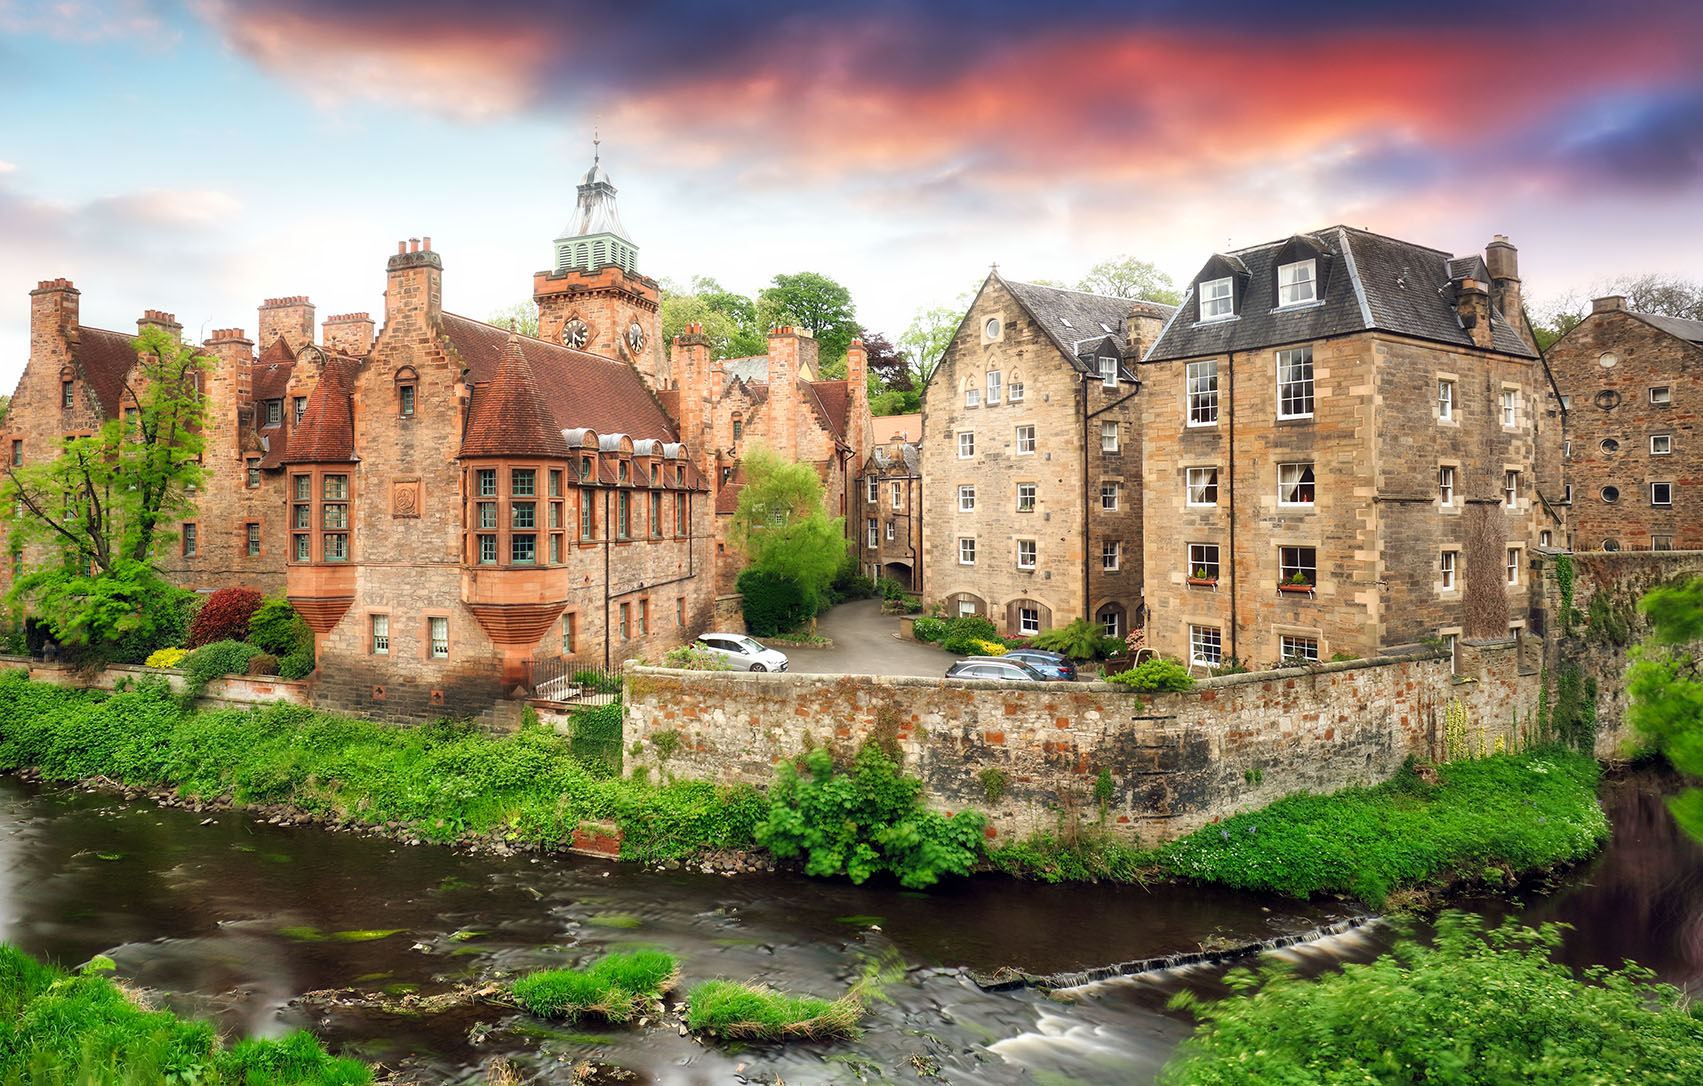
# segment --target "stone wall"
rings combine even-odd
[[[111,664],[98,673],[78,672],[61,663],[49,663],[18,656],[0,656],[0,668],[27,667],[30,679],[59,685],[108,690],[114,689],[120,682],[164,679],[173,691],[182,693],[187,679],[181,670],[150,668],[138,665]],[[282,701],[302,705],[311,704],[310,685],[306,680],[285,680],[275,676],[244,677],[229,676],[210,681],[197,704],[204,708],[219,708]]]
[[[1096,783],[1104,770],[1113,789],[1104,817],[1116,831],[1148,841],[1174,838],[1245,808],[1263,806],[1296,791],[1324,792],[1385,779],[1411,754],[1439,757],[1447,706],[1458,699],[1470,715],[1469,736],[1476,746],[1530,733],[1539,693],[1535,669],[1519,667],[1515,641],[1462,644],[1462,679],[1451,674],[1448,656],[1433,653],[1208,679],[1188,693],[1142,695],[1105,683],[1016,686],[981,680],[698,672],[629,666],[624,742],[629,768],[686,778],[767,785],[776,763],[823,743],[846,755],[871,738],[897,745],[907,771],[925,780],[929,805],[943,810],[978,809],[989,815],[991,835],[1003,839],[1097,821]]]

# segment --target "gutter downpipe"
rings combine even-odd
[[[1236,494],[1235,385],[1234,352],[1230,350],[1227,354],[1227,366],[1229,393],[1228,450],[1228,484],[1230,571],[1230,658],[1240,663],[1237,641],[1238,618],[1237,597],[1237,568],[1238,554],[1236,542]]]

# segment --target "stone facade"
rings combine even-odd
[[[1566,544],[1581,551],[1703,548],[1703,352],[1703,323],[1630,312],[1620,296],[1596,299],[1592,313],[1548,349],[1548,360],[1563,395],[1568,396],[1566,480],[1571,489]]]
[[[887,434],[866,458],[856,480],[848,526],[855,533],[861,570],[872,579],[891,578],[910,591],[921,591],[922,515],[921,416],[912,415],[877,418],[872,421],[878,432]]]

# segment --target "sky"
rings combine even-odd
[[[997,265],[1008,278],[1076,281],[1098,260],[1130,253],[1187,282],[1212,253],[1343,222],[1463,254],[1504,233],[1518,246],[1527,297],[1541,300],[1647,271],[1703,279],[1703,4],[1502,0],[1455,4],[1246,0],[1105,2],[819,0],[808,4],[553,0],[0,0],[0,387],[11,388],[28,356],[28,292],[39,280],[67,276],[79,286],[85,324],[129,330],[146,307],[174,312],[193,338],[226,326],[255,330],[255,307],[267,296],[309,294],[320,315],[381,310],[385,260],[400,238],[430,236],[445,262],[444,307],[476,318],[530,297],[532,272],[545,267],[591,157],[594,128],[644,274],[684,283],[701,274],[751,294],[777,273],[816,270],[849,286],[865,327],[896,337],[921,307],[952,304]]]

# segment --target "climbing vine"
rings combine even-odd
[[[1570,634],[1577,616],[1574,607],[1574,569],[1571,556],[1567,554],[1557,554],[1555,558],[1555,576],[1561,599],[1561,620],[1565,631]]]

